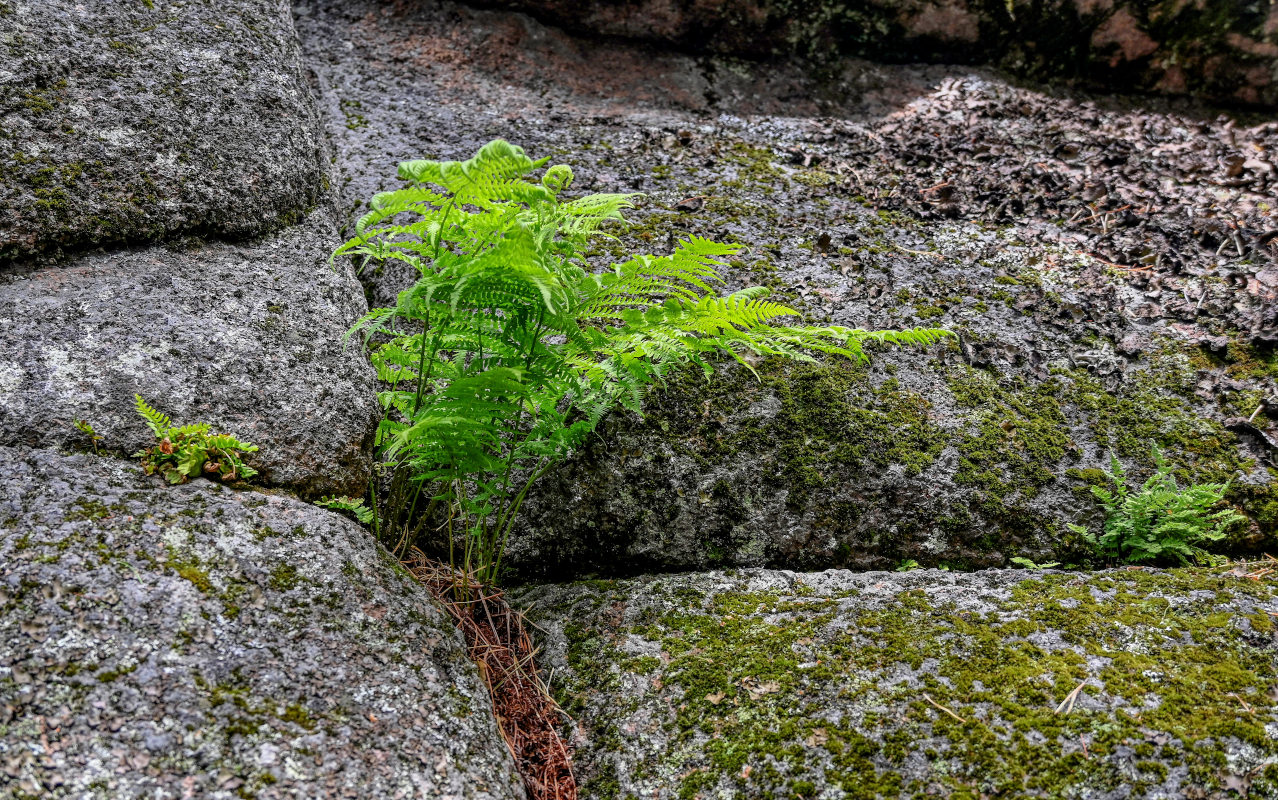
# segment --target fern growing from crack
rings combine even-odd
[[[208,424],[200,423],[173,427],[170,417],[149,405],[139,394],[135,394],[135,407],[157,440],[155,445],[133,454],[141,460],[146,475],[159,474],[172,484],[184,483],[191,478],[205,475],[226,481],[252,478],[258,473],[255,469],[244,463],[242,455],[258,451],[257,445],[240,441],[230,434],[213,434]]]
[[[578,448],[607,412],[619,406],[640,413],[646,390],[672,369],[692,362],[711,375],[711,356],[725,353],[753,372],[749,359],[771,355],[811,362],[819,354],[863,360],[865,342],[929,345],[950,333],[939,329],[884,331],[782,324],[799,312],[769,298],[764,286],[718,295],[724,261],[742,247],[691,236],[665,255],[641,254],[598,269],[586,255],[607,226],[622,227],[636,194],[594,194],[566,201],[561,195],[574,178],[567,165],[550,166],[538,180],[529,177],[548,162],[529,158],[522,149],[496,139],[465,162],[416,160],[399,165],[406,188],[374,195],[352,238],[333,254],[359,257],[364,264],[399,261],[412,267],[418,279],[389,307],[371,310],[352,330],[363,334],[383,388],[379,395],[384,414],[377,439],[382,459],[405,487],[382,516],[397,526],[434,513],[442,515],[454,565],[489,583],[498,579],[504,547],[528,490],[549,468]]]
[[[1206,551],[1202,545],[1224,539],[1233,526],[1245,522],[1246,518],[1222,503],[1228,484],[1195,484],[1181,489],[1173,473],[1173,469],[1156,446],[1151,451],[1157,470],[1138,490],[1130,486],[1125,472],[1117,457],[1111,454],[1110,470],[1106,475],[1113,489],[1094,485],[1090,490],[1105,509],[1106,517],[1101,534],[1091,533],[1085,526],[1070,524],[1070,529],[1081,536],[1101,557],[1121,563],[1159,563],[1181,565],[1192,563],[1213,563],[1220,559]]]

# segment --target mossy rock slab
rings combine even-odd
[[[1023,571],[870,573],[744,570],[526,588],[515,597],[543,633],[543,667],[554,674],[553,692],[575,721],[575,767],[585,795],[602,800],[724,797],[777,798],[1019,797],[1136,798],[1278,797],[1278,583],[1237,568],[1047,574]]]
[[[74,429],[75,420],[87,420],[103,438],[98,447],[127,456],[154,443],[154,437],[132,407],[137,392],[180,425],[204,422],[261,448],[249,460],[260,472],[257,482],[282,486],[304,495],[361,494],[367,488],[376,411],[372,371],[357,345],[343,343],[344,332],[365,311],[363,293],[345,266],[334,269],[326,261],[338,238],[326,212],[316,211],[304,224],[244,245],[190,241],[79,257],[74,263],[0,276],[0,445],[91,447],[91,443]]]
[[[175,797],[448,797],[490,800],[525,797],[511,758],[496,726],[487,693],[452,622],[414,580],[358,526],[339,515],[284,497],[236,491],[202,480],[174,488],[140,474],[137,466],[113,459],[0,447],[0,750],[6,799]]]
[[[135,243],[186,230],[235,237],[259,234],[299,218],[320,196],[326,158],[318,115],[300,59],[289,4],[280,0],[230,0],[213,4],[182,0],[7,0],[0,8],[0,264],[102,244]]]

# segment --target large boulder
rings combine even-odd
[[[480,4],[522,10],[578,33],[633,38],[704,52],[760,57],[797,54],[826,60],[841,54],[892,61],[992,64],[1037,79],[1082,79],[1110,90],[1193,94],[1219,101],[1273,106],[1278,103],[1278,8],[1245,0],[1208,0],[1196,3],[1152,3],[1141,0],[1072,0],[1048,3],[1025,0],[877,0],[855,3],[809,0],[782,3],[741,0],[713,3],[672,0],[484,0]]]
[[[372,372],[358,342],[345,343],[342,336],[365,309],[363,293],[345,265],[334,268],[327,260],[337,240],[329,212],[316,211],[301,225],[244,245],[187,241],[83,256],[72,263],[0,277],[0,445],[89,446],[74,428],[75,419],[88,421],[104,439],[99,446],[128,455],[155,441],[133,406],[136,392],[180,425],[201,422],[261,447],[249,462],[260,470],[259,482],[283,486],[305,495],[365,493],[377,412]]]
[[[301,217],[320,195],[326,159],[315,104],[299,56],[289,3],[284,0],[230,0],[213,4],[180,0],[10,0],[0,5],[0,201],[0,263],[44,251],[154,239],[182,230],[234,236],[256,235]]]
[[[598,800],[735,797],[754,798],[1002,797],[1153,798],[1278,797],[1278,592],[1272,575],[1253,581],[1240,569],[1040,574],[1022,571],[871,573],[719,572],[530,588],[515,596],[542,633],[543,666],[554,673],[553,691],[575,722],[575,765],[584,795]]]
[[[1255,525],[1238,533],[1237,548],[1264,548],[1278,532],[1278,499],[1274,478],[1278,389],[1273,332],[1278,326],[1277,220],[1263,193],[1277,184],[1267,152],[1278,136],[1272,123],[1239,130],[1228,120],[1206,123],[1168,114],[1109,111],[973,77],[943,81],[930,93],[887,117],[833,122],[782,119],[612,136],[600,174],[651,173],[656,201],[624,247],[661,249],[685,233],[739,240],[751,249],[728,267],[730,287],[765,283],[814,321],[861,327],[944,326],[960,337],[929,353],[877,351],[870,366],[831,362],[812,366],[758,365],[759,380],[744,370],[722,369],[710,383],[689,372],[650,397],[645,421],[619,415],[580,457],[547,477],[531,496],[508,564],[531,577],[737,565],[890,567],[906,559],[959,566],[996,566],[1017,555],[1076,562],[1082,556],[1065,523],[1099,524],[1090,491],[1114,452],[1144,480],[1156,445],[1178,466],[1181,481],[1232,482],[1230,499],[1249,513]]]
[[[0,742],[0,782],[12,798],[364,798],[369,797],[522,798],[523,790],[494,720],[485,688],[467,656],[458,631],[425,590],[360,528],[338,515],[283,497],[236,491],[202,480],[172,488],[117,459],[0,447]]]
[[[529,497],[505,562],[523,580],[726,566],[889,568],[905,560],[962,567],[1002,566],[1012,556],[1079,562],[1086,554],[1066,523],[1099,524],[1089,486],[1102,482],[1112,449],[1140,481],[1152,469],[1151,444],[1163,448],[1184,481],[1230,481],[1229,499],[1251,516],[1228,545],[1249,551],[1271,546],[1278,527],[1274,458],[1278,448],[1278,218],[1271,198],[1278,185],[1278,126],[1049,95],[971,69],[850,65],[833,98],[786,70],[575,39],[523,17],[452,7],[316,2],[298,22],[306,53],[319,75],[349,205],[396,184],[394,163],[417,157],[465,158],[495,135],[574,167],[577,191],[644,191],[634,228],[596,255],[596,266],[633,252],[663,252],[687,234],[739,241],[748,249],[727,267],[728,289],[764,283],[811,321],[866,327],[945,326],[961,337],[931,351],[876,351],[871,364],[757,365],[759,376],[724,366],[708,384],[692,371],[651,396],[644,421],[617,414],[578,458],[548,475]],[[392,267],[363,275],[375,303],[388,304],[413,276]]]

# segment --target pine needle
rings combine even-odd
[[[966,724],[966,720],[948,708],[939,704],[931,698],[929,694],[925,693],[922,695],[926,701],[936,708],[940,710],[961,723]]]
[[[1084,679],[1080,684],[1071,691],[1055,710],[1055,714],[1067,714],[1071,712],[1074,706],[1076,700],[1081,691],[1084,687],[1088,679]]]

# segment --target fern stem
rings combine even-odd
[[[375,483],[376,471],[376,464],[370,472],[369,490],[373,515],[373,528],[375,541],[380,542],[380,515],[378,507],[378,491]]]
[[[495,562],[490,573],[490,581],[495,582],[499,573],[500,564],[515,519],[524,499],[534,482],[541,478],[556,462],[552,460],[534,472],[525,483],[514,503],[508,510],[504,519],[505,525],[501,535],[501,539],[497,549]]]

